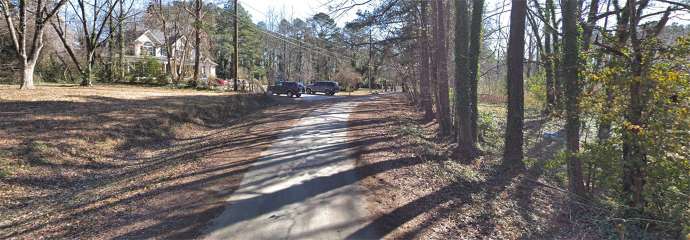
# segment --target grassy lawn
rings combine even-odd
[[[115,85],[100,85],[89,88],[67,85],[40,86],[34,91],[19,91],[17,86],[0,85],[0,192],[0,238],[97,238],[194,237],[199,228],[222,210],[224,197],[231,193],[240,182],[242,173],[279,132],[302,114],[303,110],[297,106],[279,105],[263,95],[249,95],[201,91]]]

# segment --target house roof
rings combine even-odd
[[[165,42],[165,36],[163,32],[157,29],[151,29],[136,33],[134,35],[136,36],[135,41],[136,41],[140,38],[145,35],[150,39],[156,44],[159,45],[163,45]],[[173,42],[185,37],[184,35],[177,35],[175,36],[170,36],[167,38]]]
[[[148,30],[149,35],[153,36],[156,40],[160,42],[161,44],[164,43],[165,37],[163,32],[159,30],[155,29],[151,30]]]
[[[149,39],[155,44],[158,45],[162,45],[164,42],[160,39],[164,39],[157,36],[155,35],[159,35],[153,30],[146,30],[135,39],[135,42],[139,41],[139,40],[142,36],[146,36]],[[161,34],[160,32],[160,36],[163,36],[162,32]],[[159,32],[161,31],[156,31]]]
[[[161,44],[161,45],[165,43],[165,36],[161,30],[155,27],[151,28],[143,27],[136,28],[131,28],[126,29],[125,34],[126,44],[132,44],[142,36],[145,34],[150,38],[156,40],[152,40],[157,44]],[[168,36],[171,40],[177,41],[182,38],[185,37],[184,34],[179,33],[174,36]]]

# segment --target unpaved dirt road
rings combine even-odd
[[[351,100],[328,105],[313,111],[303,118],[292,128],[285,130],[251,167],[244,177],[239,188],[227,200],[227,206],[222,214],[213,220],[203,237],[207,239],[375,239],[379,238],[372,228],[362,228],[370,222],[363,190],[357,185],[358,180],[352,146],[348,143],[347,132],[348,113],[354,110],[356,103]],[[309,97],[299,101],[316,101],[321,97]]]

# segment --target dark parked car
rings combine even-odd
[[[294,97],[301,97],[300,84],[296,82],[278,82],[274,85],[268,87],[268,93],[273,94],[281,95],[282,94],[286,94],[287,96]]]
[[[310,94],[314,94],[318,92],[325,93],[323,94],[329,95],[333,95],[339,91],[340,91],[340,87],[337,82],[329,81],[319,81],[307,86],[306,89],[306,93]]]
[[[305,93],[306,90],[304,89],[306,89],[303,83],[299,82],[298,81],[299,88],[299,92],[301,93]]]

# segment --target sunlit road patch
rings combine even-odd
[[[228,205],[224,212],[214,220],[207,230],[206,238],[211,239],[340,239],[347,238],[368,239],[377,238],[373,232],[357,231],[370,222],[363,193],[357,183],[358,177],[355,171],[355,160],[352,156],[353,150],[347,141],[347,122],[349,113],[355,106],[355,102],[341,102],[328,107],[315,110],[293,127],[285,131],[281,135],[263,155],[262,159],[254,163],[244,178],[239,189],[226,200]],[[338,98],[337,96],[303,95],[302,100],[307,101]]]

